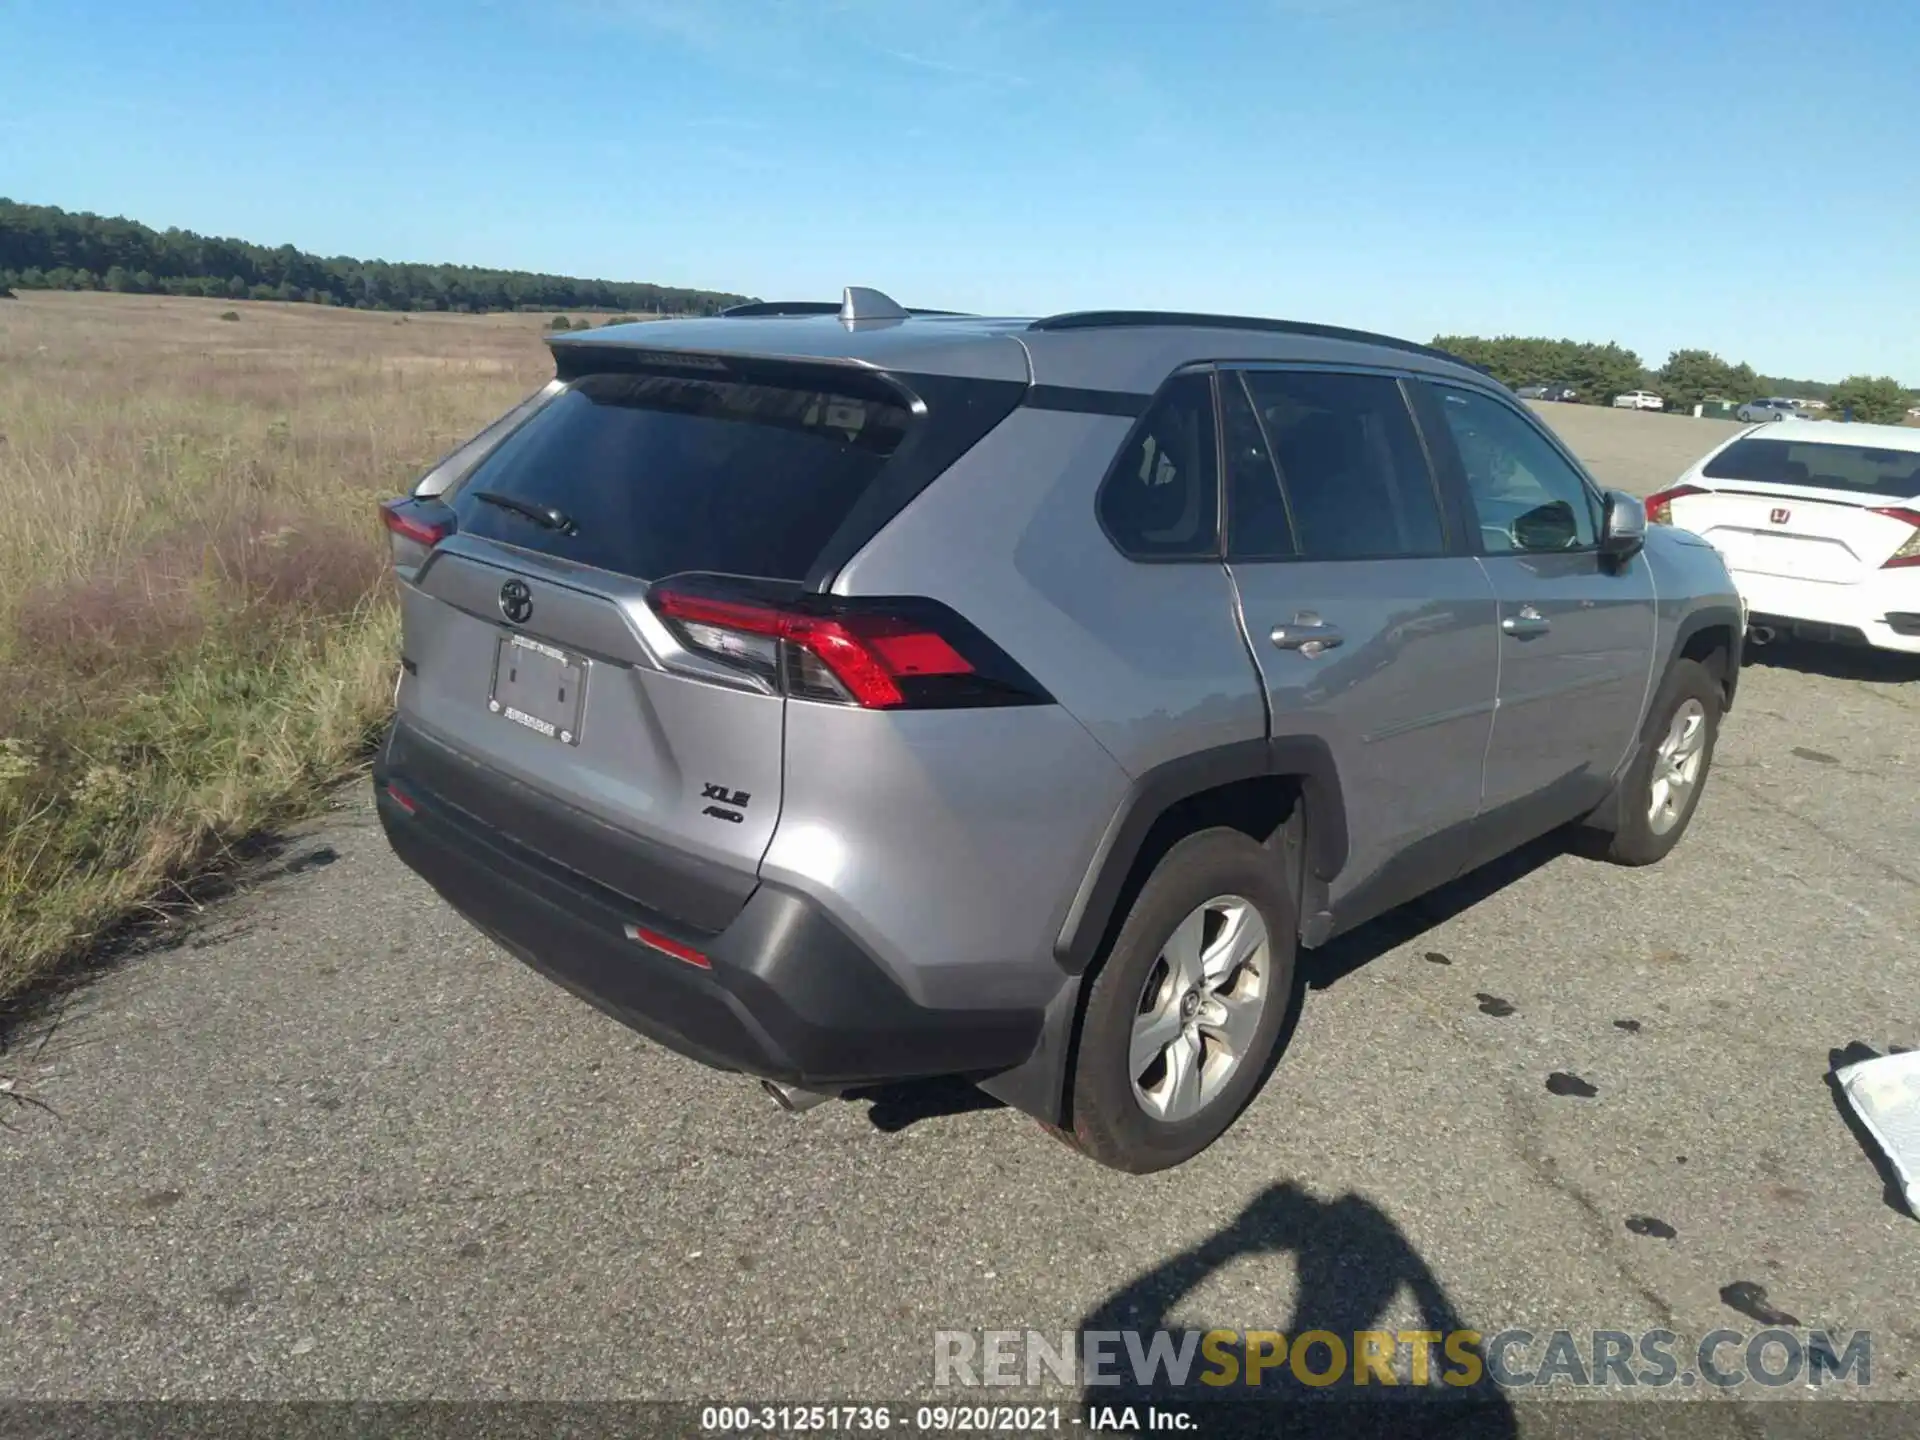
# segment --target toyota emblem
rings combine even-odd
[[[1786,524],[1790,518],[1790,511],[1785,508],[1773,508],[1770,513],[1770,522],[1776,524]]]
[[[532,598],[530,590],[524,581],[515,578],[507,580],[501,587],[498,604],[503,615],[510,623],[523,624],[530,618],[532,611]]]

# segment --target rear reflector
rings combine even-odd
[[[1875,508],[1871,512],[1913,526],[1913,531],[1881,568],[1896,568],[1920,565],[1920,512],[1897,507]]]
[[[394,784],[390,783],[386,787],[386,794],[409,815],[417,814],[417,806],[413,800]]]
[[[870,599],[766,592],[769,587],[702,577],[683,577],[653,586],[648,602],[690,650],[755,675],[794,697],[885,709],[1049,703],[1050,698],[1010,657],[944,605],[917,597]]]
[[[710,969],[711,965],[707,957],[692,948],[670,938],[634,924],[626,924],[623,929],[627,938],[674,958],[703,969]]]
[[[1704,487],[1687,484],[1682,484],[1656,493],[1648,497],[1645,504],[1648,520],[1652,523],[1672,525],[1671,506],[1675,500],[1694,495],[1712,493]]]

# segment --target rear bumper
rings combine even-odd
[[[724,929],[703,933],[643,908],[546,858],[449,804],[392,763],[391,736],[374,768],[379,818],[396,854],[472,924],[518,958],[639,1033],[704,1064],[821,1090],[841,1090],[864,1083],[950,1074],[982,1075],[1015,1067],[1035,1050],[1044,1011],[931,1009],[913,1001],[815,901],[763,883]],[[629,938],[628,926],[638,926],[698,952],[709,961],[706,969]]]
[[[1870,646],[1889,650],[1920,654],[1920,628],[1913,621],[1920,608],[1920,567],[1876,572],[1856,583],[1825,583],[1732,570],[1732,576],[1749,610],[1749,626],[1764,626],[1801,639]]]

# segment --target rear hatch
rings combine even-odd
[[[1891,564],[1904,564],[1920,523],[1920,452],[1836,441],[1751,435],[1740,438],[1710,458],[1679,485],[1649,499],[1649,513],[1700,534],[1721,551],[1731,571],[1831,584],[1852,584]]]
[[[834,652],[802,676],[816,640],[797,636],[785,611],[808,604],[836,555],[873,524],[877,481],[899,462],[936,473],[957,438],[950,425],[929,446],[926,401],[903,381],[854,365],[648,356],[604,348],[565,384],[445,496],[388,503],[401,579],[404,659],[390,767],[424,792],[418,799],[458,810],[643,907],[699,932],[723,929],[750,897],[780,810],[785,696],[806,680],[820,699],[849,700]],[[864,653],[857,633],[841,648],[866,659],[880,703],[919,682],[899,678],[928,659],[915,627],[893,618]],[[971,439],[1002,418],[1022,387],[1011,387],[1002,407],[967,406]]]

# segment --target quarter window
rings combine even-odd
[[[1592,493],[1582,478],[1540,431],[1502,403],[1475,391],[1433,386],[1440,409],[1459,454],[1478,524],[1482,548],[1489,553],[1533,553],[1588,549],[1596,544],[1597,526]]]
[[[1218,555],[1218,464],[1211,377],[1199,373],[1179,376],[1168,384],[1126,446],[1102,488],[1098,503],[1101,520],[1116,545],[1130,557],[1156,559],[1210,557]]]
[[[1244,375],[1246,390],[1277,471],[1298,557],[1313,560],[1432,556],[1445,553],[1445,530],[1432,478],[1398,382],[1386,376],[1299,371],[1248,371]]]

